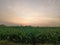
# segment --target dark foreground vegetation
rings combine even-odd
[[[4,41],[7,40],[9,42],[18,43],[22,44],[20,43],[25,44],[30,44],[34,45],[41,44],[54,44],[55,45],[60,44],[60,27],[39,27],[25,26],[8,26],[0,25],[0,44],[3,39]],[[13,44],[12,43],[12,45],[13,45]]]

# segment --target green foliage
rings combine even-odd
[[[5,26],[0,26],[0,40],[6,40],[14,42],[27,43],[33,43],[31,44],[40,43],[60,43],[60,27],[38,27],[24,26],[7,26],[3,27]]]

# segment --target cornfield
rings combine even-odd
[[[18,43],[29,43],[35,45],[37,43],[51,43],[56,44],[60,43],[60,27],[39,27],[25,26],[0,26],[0,40],[6,40]]]

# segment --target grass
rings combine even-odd
[[[29,44],[21,43],[16,43],[5,40],[1,40],[0,43],[0,45],[31,45],[33,44]],[[45,44],[35,44],[38,45],[55,45],[53,44],[43,43]]]
[[[31,45],[33,44],[29,44],[21,43],[16,43],[5,40],[1,40],[0,43],[0,45]],[[50,43],[50,44],[49,43],[39,44],[41,43],[35,45],[37,45],[55,45]],[[56,45],[60,45],[60,44],[56,44]]]

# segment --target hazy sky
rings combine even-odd
[[[0,24],[13,25],[28,25],[41,26],[60,26],[60,0],[0,0]]]

